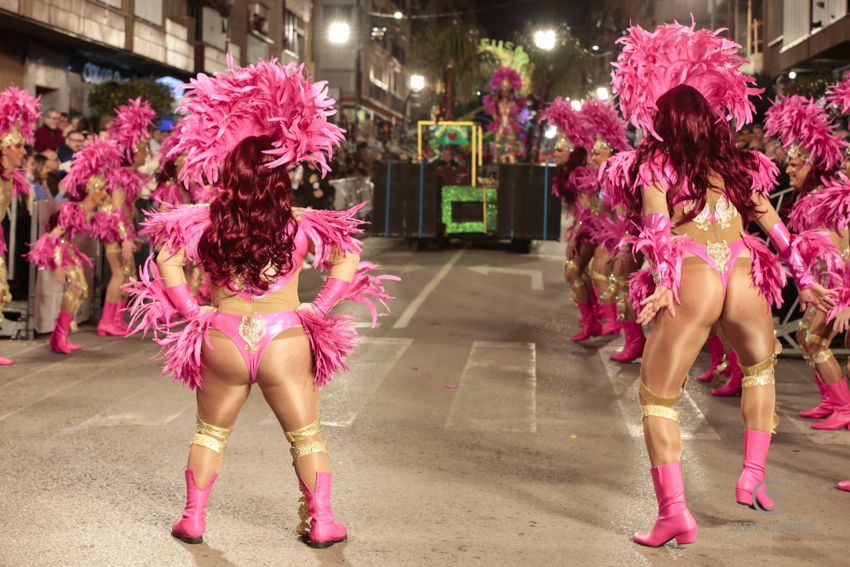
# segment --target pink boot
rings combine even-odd
[[[126,322],[125,317],[125,310],[128,304],[127,300],[121,300],[118,304],[115,311],[114,324],[115,328],[121,331],[121,336],[125,336],[129,333],[129,328]]]
[[[0,366],[10,366],[14,364],[15,363],[11,360],[3,357],[0,357]]]
[[[771,439],[771,433],[748,429],[744,431],[744,455],[743,468],[736,485],[736,501],[741,504],[768,511],[773,510],[774,503],[767,494],[763,482],[765,478],[765,464]],[[754,491],[758,485],[758,490],[754,495]]]
[[[850,492],[850,480],[844,480],[846,481],[842,481],[838,482],[836,486],[838,489]]]
[[[726,397],[732,397],[741,395],[742,387],[743,372],[740,366],[737,355],[732,351],[727,352],[728,368],[728,379],[724,386],[712,390],[711,393],[713,396]]]
[[[706,342],[710,356],[710,364],[706,371],[698,376],[695,380],[702,382],[710,382],[714,377],[715,371],[721,366],[724,361],[725,349],[722,340],[717,336],[710,336]]]
[[[659,509],[658,518],[650,533],[635,533],[632,540],[639,544],[652,547],[660,547],[675,538],[679,544],[687,544],[692,543],[696,540],[697,525],[686,504],[680,462],[674,462],[649,469],[652,477]]]
[[[624,348],[618,353],[609,356],[610,360],[623,363],[632,362],[642,356],[646,341],[642,327],[638,324],[632,321],[625,321],[623,325],[625,340]]]
[[[125,333],[115,326],[115,313],[118,308],[118,303],[106,301],[103,307],[102,315],[97,327],[97,334],[101,336],[105,336],[109,335],[114,336],[125,336]]]
[[[812,424],[812,428],[819,430],[836,430],[850,427],[850,393],[846,380],[842,377],[839,381],[833,384],[824,383],[827,393],[827,395],[833,406],[834,411],[827,419]]]
[[[600,316],[602,323],[600,334],[604,336],[607,335],[619,335],[621,327],[621,324],[617,321],[619,312],[616,303],[607,303],[599,305]]]
[[[49,340],[49,347],[55,352],[66,355],[72,352],[71,344],[68,338],[70,331],[70,325],[73,318],[71,314],[61,310],[53,332]]]
[[[821,395],[821,401],[819,405],[809,410],[803,410],[799,412],[800,417],[810,419],[820,419],[828,417],[833,413],[834,409],[832,404],[829,399],[826,387],[817,372],[815,375],[815,381]]]
[[[206,507],[212,487],[219,474],[213,473],[204,489],[199,489],[195,480],[195,474],[193,469],[186,469],[185,473],[187,494],[186,503],[182,518],[172,525],[171,535],[187,543],[194,544],[202,543],[205,529]]]
[[[330,502],[331,492],[332,474],[328,472],[316,472],[315,490],[311,492],[300,476],[297,477],[306,503],[306,511],[311,519],[309,532],[303,535],[302,540],[310,547],[319,549],[329,547],[337,543],[347,541],[347,532],[346,527],[334,520]],[[306,519],[302,515],[302,520]]]
[[[580,322],[581,328],[580,332],[570,337],[573,342],[581,342],[595,336],[599,336],[601,332],[601,327],[594,313],[593,304],[590,301],[577,304],[580,312]]]

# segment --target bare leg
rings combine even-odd
[[[590,298],[590,290],[587,286],[584,276],[586,269],[592,258],[594,253],[594,247],[581,243],[577,246],[575,255],[567,260],[564,271],[565,278],[570,285],[573,292],[574,300],[578,303],[587,302]]]
[[[106,294],[106,301],[112,303],[117,303],[121,301],[122,297],[121,287],[125,282],[124,265],[122,261],[120,248],[116,248],[108,245],[105,249],[106,258],[111,271],[110,279],[107,285]]]

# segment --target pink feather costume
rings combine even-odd
[[[519,115],[525,107],[526,99],[521,93],[523,85],[521,77],[517,71],[509,67],[499,67],[493,73],[490,83],[491,93],[483,98],[484,108],[492,119],[486,128],[494,134],[495,157],[499,163],[515,163],[516,159],[525,154],[524,149],[522,131],[523,127],[519,119]]]

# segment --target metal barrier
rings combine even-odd
[[[328,182],[335,188],[334,204],[334,210],[345,210],[364,202],[368,202],[357,214],[358,218],[366,218],[371,215],[373,208],[374,183],[366,177],[347,177]]]

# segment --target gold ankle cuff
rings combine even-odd
[[[222,455],[226,447],[228,438],[233,429],[229,429],[215,426],[205,423],[197,416],[196,432],[190,444],[205,447]]]
[[[284,432],[285,437],[290,443],[294,443],[310,437],[317,436],[320,432],[320,425],[318,417],[315,421],[305,426],[293,431],[288,432]]]
[[[311,441],[305,444],[291,447],[290,451],[293,458],[293,464],[300,458],[316,453],[329,453],[325,441],[319,440],[317,441]]]

